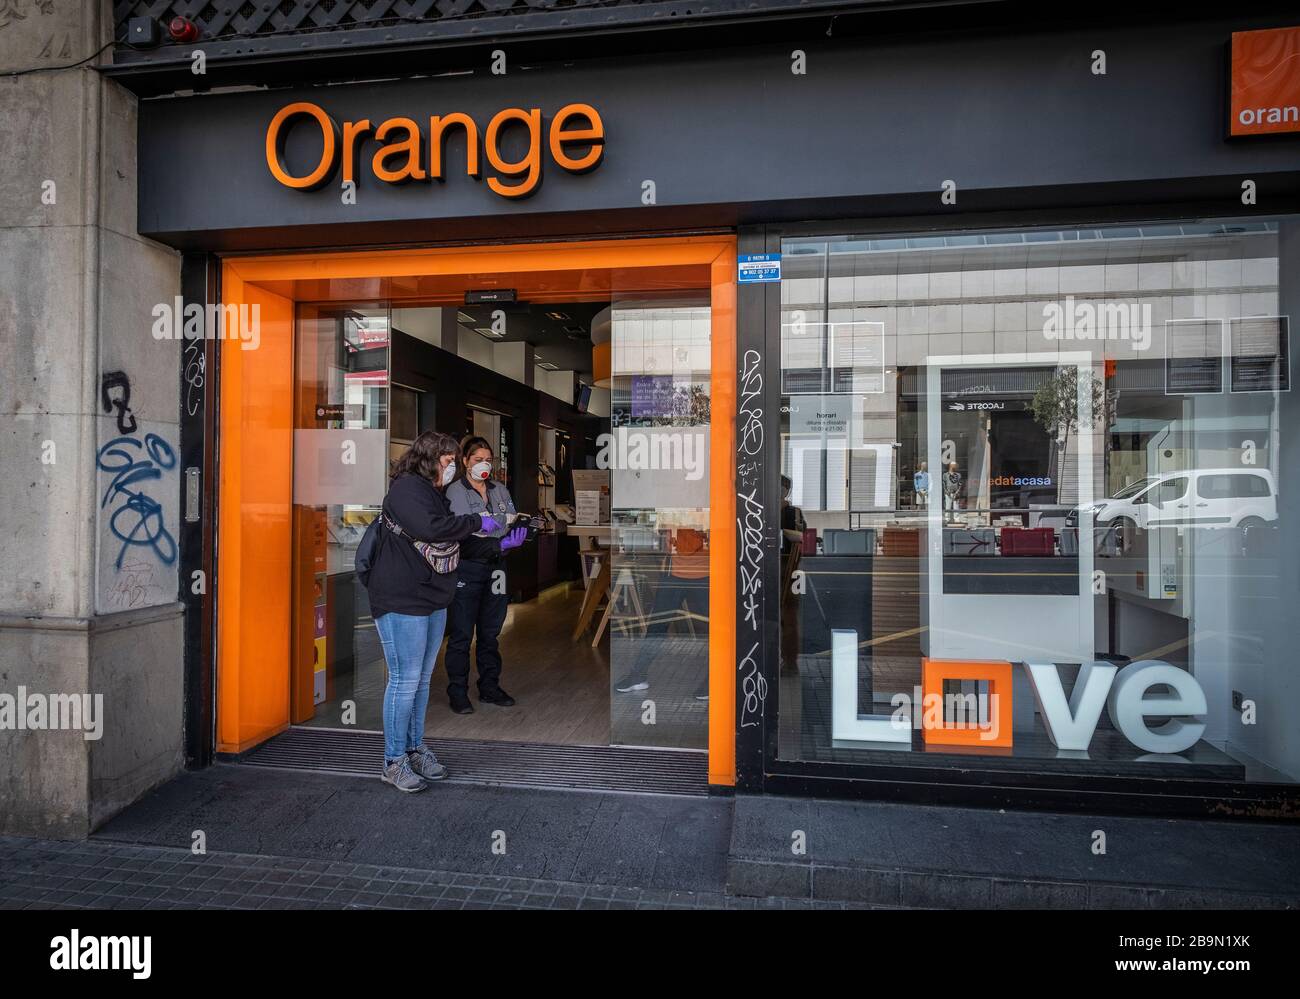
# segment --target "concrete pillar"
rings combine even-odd
[[[110,54],[90,58],[113,37],[110,0],[0,3],[0,74],[0,94],[0,144],[7,164],[0,174],[0,390],[0,551],[6,571],[0,574],[0,832],[81,837],[183,765],[182,625],[175,546],[179,522],[179,342],[152,337],[156,306],[171,303],[180,290],[180,255],[136,234],[136,100],[93,68]],[[123,465],[157,476],[121,484]],[[73,694],[86,716],[70,711]]]

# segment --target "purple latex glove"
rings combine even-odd
[[[525,542],[527,534],[527,527],[520,527],[512,530],[504,537],[501,540],[501,551],[505,552],[519,547]]]
[[[501,523],[495,519],[491,514],[481,513],[481,530],[487,534],[493,534],[501,528]]]

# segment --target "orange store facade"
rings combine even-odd
[[[212,584],[186,600],[187,755],[193,763],[374,736],[383,664],[351,557],[382,496],[387,462],[423,429],[487,436],[518,508],[539,516],[538,539],[505,569],[507,669],[528,692],[514,716],[479,713],[461,728],[435,703],[427,736],[457,747],[567,747],[577,776],[617,769],[699,793],[802,793],[1038,807],[1289,815],[1297,804],[1297,688],[1282,664],[1297,635],[1282,606],[1295,591],[1299,471],[1289,332],[1300,294],[1300,137],[1245,135],[1225,110],[1268,52],[1239,34],[1277,26],[1252,19],[1053,30],[1034,40],[995,26],[938,40],[833,39],[801,79],[780,44],[672,54],[672,73],[654,55],[324,86],[312,78],[262,91],[160,96],[141,102],[139,231],[183,251],[183,300],[216,318],[186,342],[180,458],[198,515],[180,527],[181,579],[205,572]],[[1141,105],[1102,85],[1043,96],[1040,82],[1069,72],[1071,53],[1105,47],[1112,65],[1142,65]],[[1240,50],[1254,68],[1225,75],[1223,59]],[[1127,139],[1159,120],[1161,143]],[[1243,177],[1264,199],[1243,201]],[[889,91],[890,108],[860,95]]]

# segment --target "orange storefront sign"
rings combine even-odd
[[[1231,136],[1300,132],[1300,26],[1233,33],[1231,44]]]
[[[506,108],[490,118],[480,140],[479,126],[470,115],[458,112],[431,116],[421,121],[407,117],[392,117],[373,125],[370,119],[344,120],[341,127],[323,107],[311,102],[293,102],[281,108],[266,127],[265,152],[268,169],[280,185],[300,190],[314,190],[327,183],[342,166],[342,184],[359,183],[362,144],[370,140],[381,143],[369,159],[369,172],[374,179],[391,184],[445,179],[447,172],[443,161],[448,139],[458,133],[465,146],[464,174],[477,180],[484,173],[483,159],[491,172],[485,183],[498,196],[510,199],[525,197],[537,190],[542,178],[544,144],[554,165],[576,175],[594,169],[602,159],[605,138],[603,121],[592,105],[576,103],[559,108],[546,127],[541,109]],[[284,144],[289,131],[296,127],[310,128],[320,136],[320,158],[308,172],[295,176],[283,163]],[[522,157],[508,160],[502,148],[501,134],[510,127],[527,132],[527,143]]]

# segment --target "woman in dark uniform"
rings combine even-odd
[[[453,514],[491,516],[499,524],[494,530],[484,531],[461,542],[458,582],[448,617],[449,640],[445,660],[448,677],[449,707],[460,715],[474,712],[468,696],[470,646],[476,639],[475,654],[480,702],[508,708],[516,703],[499,684],[502,665],[498,637],[507,613],[508,596],[504,585],[495,585],[497,572],[504,574],[503,554],[523,544],[528,529],[508,527],[517,513],[507,487],[492,478],[494,452],[486,439],[472,435],[461,442],[461,455],[457,477],[448,488],[448,498]]]

